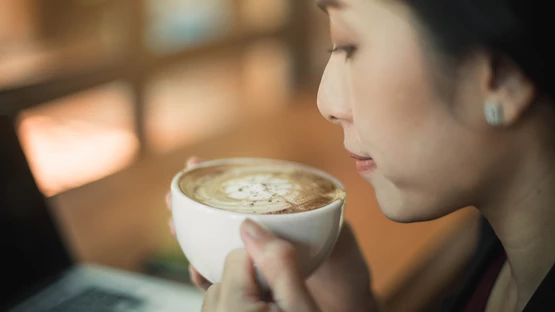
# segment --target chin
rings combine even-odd
[[[451,212],[447,212],[443,209],[439,209],[437,203],[428,202],[420,200],[415,200],[397,193],[398,194],[393,194],[376,191],[377,200],[381,211],[387,218],[395,222],[402,223],[409,223],[429,221],[443,217]]]
[[[406,224],[410,223],[430,221],[440,217],[433,217],[421,214],[413,213],[408,213],[403,209],[391,209],[391,207],[385,207],[380,203],[380,208],[385,217],[392,221],[399,223],[406,223]]]
[[[376,175],[370,179],[366,179],[373,186],[380,209],[385,216],[392,221],[400,223],[409,223],[429,221],[443,217],[465,206],[463,205],[454,205],[456,198],[445,196],[439,196],[438,194],[446,194],[438,189],[423,191],[421,186],[414,187],[414,185],[395,183],[390,179],[386,179],[383,175]]]

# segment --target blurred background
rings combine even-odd
[[[187,282],[187,262],[167,229],[168,212],[163,201],[171,178],[183,165],[188,156],[197,155],[207,159],[238,156],[273,157],[301,162],[329,171],[345,183],[349,196],[347,218],[353,225],[372,269],[374,287],[394,311],[424,311],[457,275],[467,254],[460,251],[471,242],[470,234],[476,216],[470,209],[431,223],[403,225],[388,221],[379,211],[371,187],[358,176],[352,161],[343,149],[342,131],[320,117],[316,107],[317,86],[328,57],[326,50],[330,45],[326,16],[309,0],[3,0],[0,6],[0,110],[16,117],[19,136],[40,189],[48,197],[69,246],[77,259]],[[443,267],[436,260],[446,257],[453,266]]]

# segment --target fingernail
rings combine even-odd
[[[166,204],[168,209],[171,210],[171,193],[167,193],[165,198]]]
[[[195,156],[191,157],[186,161],[186,167],[191,167],[197,165],[199,163],[199,159]]]
[[[268,235],[267,231],[258,224],[255,222],[249,219],[248,219],[243,222],[242,226],[242,230],[244,234],[245,234],[250,238],[254,240],[258,240]]]
[[[175,229],[174,224],[172,219],[170,219],[168,223],[171,233],[175,235]]]

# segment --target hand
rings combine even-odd
[[[304,280],[296,258],[295,249],[292,244],[275,236],[251,220],[246,220],[241,227],[241,235],[246,249],[234,250],[227,256],[221,283],[210,286],[207,291],[202,312],[244,311],[261,312],[277,311],[288,312],[315,312],[320,311],[308,290]],[[255,265],[272,291],[272,300],[266,300],[258,285],[255,270]]]
[[[336,245],[330,256],[306,282],[308,290],[314,299],[317,305],[325,312],[346,311],[378,311],[377,305],[371,291],[371,286],[370,273],[352,230],[348,223],[345,223]],[[206,290],[212,285],[196,271],[191,265],[189,268],[192,282],[200,289]],[[199,158],[193,157],[187,161],[187,167],[198,165],[200,162]],[[169,195],[167,198],[168,209],[172,209]],[[173,233],[173,226],[170,220],[170,227]]]

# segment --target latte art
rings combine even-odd
[[[301,212],[323,207],[339,199],[344,198],[344,191],[329,179],[297,166],[278,163],[264,163],[262,164],[234,164],[195,169],[184,175],[180,181],[180,188],[185,195],[198,202],[215,208],[243,213],[272,214]]]

